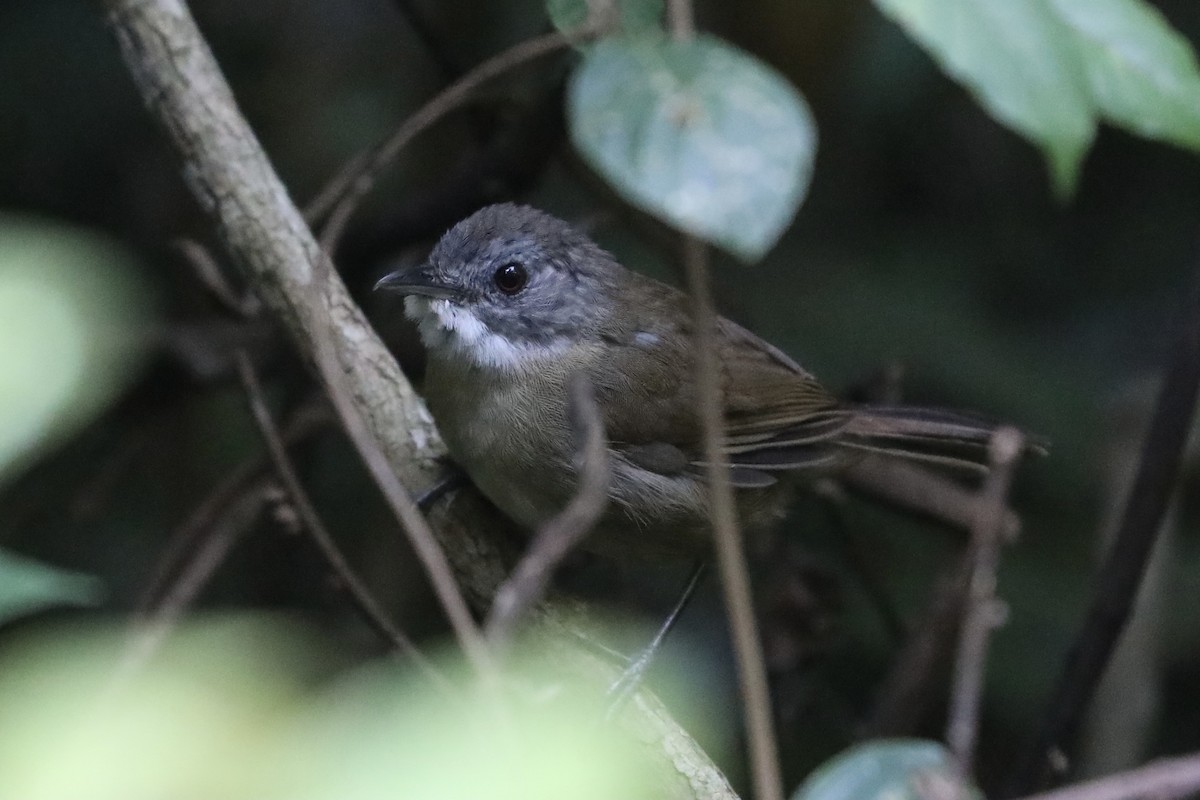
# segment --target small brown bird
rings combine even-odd
[[[586,236],[559,219],[527,206],[503,204],[486,207],[452,228],[436,245],[426,263],[393,272],[376,286],[406,294],[406,314],[416,322],[429,357],[424,389],[428,405],[454,458],[489,499],[518,523],[534,529],[560,511],[576,491],[575,440],[568,414],[567,385],[574,374],[589,380],[602,417],[611,453],[611,503],[586,545],[601,552],[647,556],[693,556],[707,544],[708,492],[703,467],[689,299],[678,290],[628,270]],[[728,319],[718,318],[717,331],[726,424],[726,451],[743,523],[754,528],[781,514],[793,480],[829,474],[871,453],[979,470],[993,425],[963,414],[913,407],[852,406],[840,403],[807,371],[775,347]]]

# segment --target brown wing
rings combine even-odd
[[[648,279],[638,279],[640,316],[624,315],[624,324],[602,332],[603,345],[594,359],[591,377],[606,413],[605,425],[610,441],[636,463],[659,472],[664,464],[699,466],[702,451],[694,370],[694,342],[683,294]],[[721,317],[718,323],[718,355],[721,361],[727,428],[726,447],[738,486],[763,486],[774,482],[769,472],[823,465],[835,458],[828,442],[845,426],[847,415],[810,374],[776,348],[735,323]],[[668,457],[666,447],[677,449],[678,458]]]
[[[727,434],[726,452],[733,467],[771,471],[829,466],[836,460],[837,454],[831,443],[845,428],[850,416],[813,376],[776,348],[735,323],[721,318],[718,325],[723,373]]]

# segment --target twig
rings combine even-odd
[[[855,574],[868,602],[872,606],[892,644],[902,642],[906,637],[906,627],[879,576],[868,562],[860,537],[847,520],[845,511],[846,497],[841,485],[832,480],[819,481],[812,489],[822,502],[848,566]]]
[[[171,242],[174,249],[182,255],[192,268],[194,275],[213,297],[228,311],[235,316],[241,318],[252,317],[259,309],[258,299],[252,294],[240,295],[233,287],[208,249],[195,240],[188,238],[180,238]]]
[[[206,495],[184,522],[172,532],[135,606],[135,615],[147,615],[162,607],[175,582],[182,579],[175,574],[182,568],[187,569],[184,559],[189,556],[199,540],[248,493],[255,491],[268,467],[267,460],[256,455],[239,464]],[[323,411],[306,404],[292,414],[281,434],[283,441],[290,446],[321,430],[330,421]]]
[[[957,760],[960,773],[964,778],[970,775],[977,740],[987,654],[991,633],[1000,620],[1001,603],[995,593],[1000,552],[1003,536],[1003,515],[1014,466],[1023,448],[1023,435],[1015,428],[1000,428],[992,434],[989,451],[991,469],[981,491],[981,502],[972,535],[973,564],[960,638],[950,699],[946,737],[949,748]]]
[[[667,0],[667,25],[676,41],[687,41],[694,38],[696,32],[693,9],[691,0]]]
[[[411,140],[450,112],[462,106],[482,84],[520,65],[563,49],[598,34],[602,28],[596,23],[590,22],[571,33],[552,32],[517,44],[474,68],[437,95],[404,121],[390,137],[371,151],[353,159],[306,207],[305,216],[309,222],[315,223],[328,215],[320,239],[323,251],[333,253],[349,219],[364,196],[372,189],[379,174]]]
[[[345,273],[367,265],[377,266],[380,260],[417,240],[440,234],[451,225],[486,204],[517,195],[532,186],[558,151],[565,134],[565,123],[561,110],[565,81],[559,80],[539,94],[517,114],[488,130],[488,141],[479,149],[464,155],[453,165],[442,171],[434,182],[396,198],[379,215],[380,219],[371,228],[361,224],[352,238],[344,241],[338,248],[339,268]]]
[[[391,622],[370,591],[357,575],[322,522],[298,477],[267,405],[260,382],[251,361],[243,351],[236,353],[236,364],[252,415],[266,446],[272,464],[302,522],[304,528],[351,598],[353,603],[369,626],[397,651],[409,659],[428,676],[444,684],[445,680],[405,634]]]
[[[963,531],[970,531],[977,514],[980,501],[979,494],[966,488],[950,479],[924,468],[898,459],[868,456],[839,473],[838,481],[854,492],[866,495],[906,511]],[[1019,518],[1009,509],[1005,509],[1003,521],[1005,540],[1015,538],[1020,526]]]
[[[693,568],[677,601],[650,641],[627,667],[618,680],[610,688],[608,694],[608,706],[604,716],[608,720],[613,719],[623,708],[640,686],[654,659],[660,651],[669,633],[673,630],[681,615],[693,598],[696,589],[707,568],[707,559],[700,559]]]
[[[224,560],[234,545],[260,516],[270,496],[270,479],[260,475],[248,484],[240,486],[237,494],[204,528],[204,539],[183,570],[160,599],[143,614],[135,615],[131,637],[115,674],[114,685],[119,685],[141,671],[159,649],[184,612],[190,607]]]
[[[1022,800],[1138,800],[1142,798],[1149,800],[1170,800],[1192,796],[1200,791],[1200,753],[1156,761],[1139,768],[1076,784],[1052,791],[1027,796]]]
[[[715,338],[716,316],[711,300],[705,245],[695,237],[684,236],[684,258],[688,287],[692,300],[695,331],[696,377],[703,434],[704,454],[711,498],[710,511],[719,571],[737,666],[748,742],[750,767],[757,800],[783,800],[783,791],[767,676],[739,528],[728,462],[722,448],[724,428],[720,372]]]
[[[583,374],[575,374],[568,383],[568,405],[579,446],[579,487],[567,506],[557,515],[541,526],[519,563],[497,592],[485,628],[485,635],[494,649],[503,650],[511,638],[517,622],[542,597],[557,566],[586,536],[607,506],[610,481],[610,458],[602,419],[589,381]]]
[[[968,547],[951,568],[939,581],[919,624],[915,627],[882,683],[872,716],[862,727],[858,734],[863,738],[873,738],[915,735],[928,713],[933,702],[942,698],[942,689],[945,685],[973,569],[973,554]]]
[[[1099,574],[1089,611],[1064,665],[1035,743],[1005,795],[1010,797],[1023,794],[1042,785],[1049,765],[1049,754],[1071,741],[1128,619],[1178,477],[1200,390],[1200,269],[1196,270],[1163,384],[1144,444],[1140,464],[1115,538]]]

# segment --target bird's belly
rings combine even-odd
[[[520,379],[497,379],[431,358],[426,378],[426,399],[452,456],[482,493],[511,519],[531,532],[559,513],[574,495],[579,481],[572,453],[573,439],[567,416],[564,383],[544,374]],[[608,508],[584,543],[585,548],[623,560],[634,558],[694,557],[709,541],[707,484],[702,476],[692,472],[666,476],[641,468],[622,457],[618,449],[612,452]],[[743,520],[757,525],[758,509],[774,490],[738,492]]]
[[[556,513],[570,497],[574,481],[569,452],[563,452],[562,444],[569,442],[564,402],[552,387],[536,386],[516,379],[485,375],[431,358],[426,377],[426,400],[452,456],[484,495],[514,521],[527,528],[536,528]]]

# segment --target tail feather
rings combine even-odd
[[[840,410],[840,415],[811,426],[802,425],[769,434],[744,435],[732,438],[726,445],[726,452],[738,486],[763,486],[774,481],[773,475],[784,472],[827,469],[866,454],[873,454],[978,474],[988,471],[988,446],[999,424],[983,417],[959,412],[917,407],[891,406],[862,406]],[[1031,439],[1026,451],[1045,453],[1044,443]]]
[[[988,460],[987,447],[998,425],[995,421],[966,413],[936,409],[896,406],[864,406],[854,410],[838,442],[840,446],[854,450],[873,452],[901,458],[973,471],[986,471]],[[1027,448],[1032,451],[1044,451],[1044,446],[1034,441]]]

